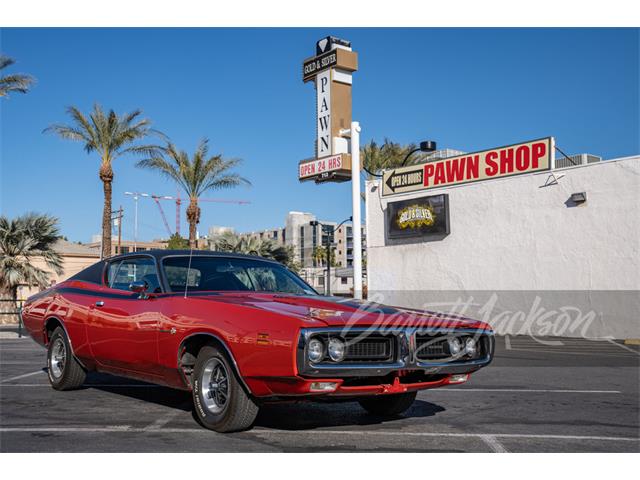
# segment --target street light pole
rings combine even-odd
[[[137,250],[137,245],[138,223],[138,202],[139,196],[147,197],[151,196],[149,194],[136,192],[123,192],[127,195],[133,196],[134,201],[135,205],[134,214],[134,244],[133,251],[136,252]]]
[[[352,202],[353,244],[354,242],[353,257],[354,293],[354,299],[362,299],[362,249],[361,226],[361,199],[360,176],[360,133],[361,129],[359,123],[355,121],[351,123],[350,133],[351,137],[351,148],[352,170],[351,174],[352,188]]]
[[[337,226],[332,226],[331,234],[327,233],[327,243],[325,247],[326,256],[327,262],[327,273],[325,287],[325,295],[327,296],[331,295],[331,288],[330,284],[331,278],[331,264],[332,248],[331,241],[334,237],[336,232],[345,222],[354,220],[352,216],[340,222]],[[324,229],[325,225],[320,222],[316,220],[310,222],[311,226],[315,227],[320,226],[321,230],[320,234],[324,239]]]

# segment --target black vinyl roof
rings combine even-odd
[[[145,255],[154,257],[158,260],[172,256],[186,256],[193,255],[194,257],[199,256],[231,258],[243,258],[255,260],[260,260],[275,263],[280,263],[275,260],[253,255],[231,252],[225,252],[205,250],[179,250],[157,249],[135,252],[131,252],[113,256],[104,260],[107,261],[111,261],[115,259],[121,259]]]

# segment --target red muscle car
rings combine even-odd
[[[494,348],[493,332],[487,324],[459,317],[392,307],[360,301],[321,296],[293,272],[276,262],[256,257],[215,252],[153,251],[111,257],[99,262],[51,288],[29,298],[23,310],[23,322],[34,340],[48,348],[48,376],[53,389],[68,390],[81,387],[88,371],[99,371],[192,391],[195,413],[203,426],[223,433],[250,428],[262,403],[286,400],[357,400],[363,408],[374,415],[398,415],[411,407],[417,391],[467,381],[469,374],[490,363]]]

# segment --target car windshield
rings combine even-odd
[[[300,295],[317,295],[316,291],[284,266],[277,263],[251,259],[223,257],[199,256],[195,255],[190,260],[188,256],[166,257],[162,262],[165,276],[171,292],[196,291],[234,291],[279,292]]]

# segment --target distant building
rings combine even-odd
[[[111,250],[111,255],[125,254],[126,253],[140,252],[157,249],[166,249],[168,245],[168,240],[138,241],[136,242],[128,240],[122,240],[119,247],[117,239],[112,239]],[[99,254],[101,247],[101,241],[84,244]]]
[[[312,226],[311,222],[318,219],[314,214],[304,212],[292,211],[287,214],[284,227],[279,227],[258,231],[238,234],[242,237],[267,239],[283,246],[292,246],[295,260],[301,264],[302,268],[301,276],[317,290],[324,291],[326,283],[326,258],[320,261],[320,256],[315,254],[318,250],[326,248],[327,241],[332,241],[335,263],[331,271],[331,294],[348,294],[353,286],[353,226],[351,222],[346,222],[336,229],[339,222],[323,220],[318,220],[320,225]],[[363,259],[366,255],[366,243],[364,227],[361,227],[363,243]]]
[[[43,260],[39,258],[34,259],[34,266],[50,272],[50,286],[65,280],[87,267],[100,260],[100,255],[99,251],[86,245],[74,243],[61,239],[59,239],[53,248],[62,256],[62,261],[63,273],[59,275],[50,271]],[[18,299],[25,299],[29,296],[38,292],[38,288],[29,285],[19,286],[18,293]]]

